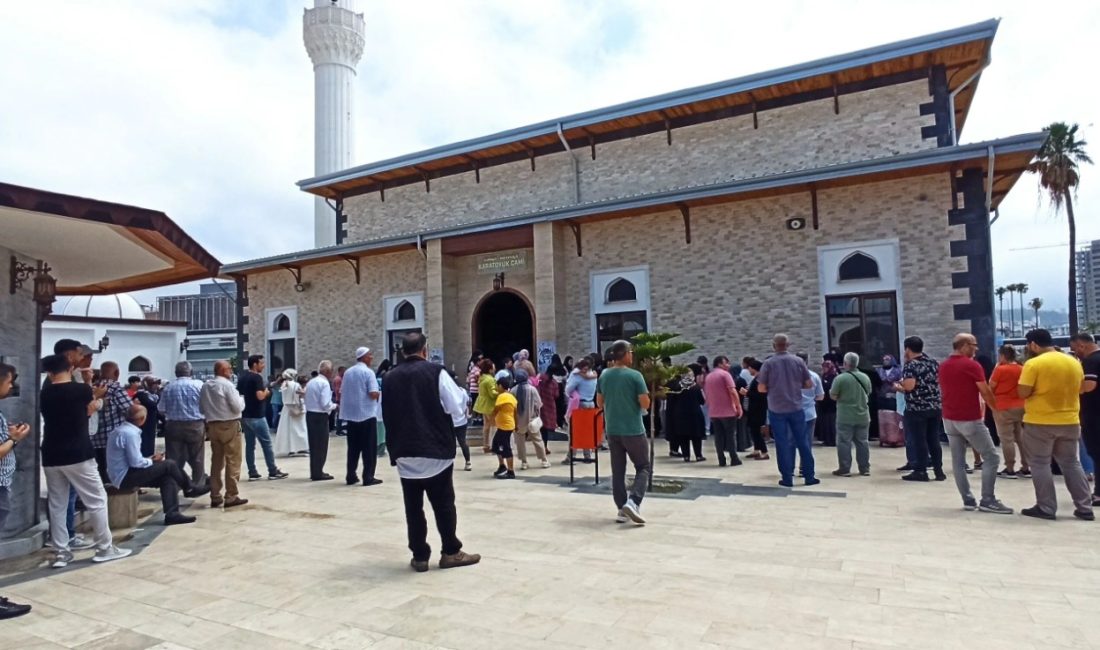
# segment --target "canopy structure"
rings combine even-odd
[[[48,264],[57,283],[57,295],[94,295],[111,294],[207,278],[218,274],[220,263],[167,216],[159,211],[0,183],[0,231],[4,247]]]

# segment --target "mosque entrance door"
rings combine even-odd
[[[524,295],[509,289],[500,289],[484,296],[474,311],[473,334],[473,348],[479,350],[499,367],[503,359],[522,349],[528,349],[533,359],[536,353],[534,343],[534,320],[532,310]]]

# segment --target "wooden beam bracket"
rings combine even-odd
[[[659,113],[663,118],[666,135],[667,145],[670,146],[672,145],[672,127],[670,119],[664,110],[659,111]]]
[[[295,280],[295,284],[298,285],[302,284],[302,270],[300,266],[285,264],[281,266],[287,270],[291,273]]]
[[[832,78],[833,83],[832,88],[833,92],[834,108],[834,114],[839,115],[839,98],[838,87],[835,75]]]
[[[418,166],[414,165],[413,164],[412,168],[419,173],[425,184],[426,189],[426,193],[430,193],[430,177],[428,173],[424,170]]]
[[[571,229],[574,235],[576,244],[577,254],[578,258],[582,256],[582,250],[581,227],[579,223],[572,221],[567,221],[567,223]]]
[[[685,240],[687,244],[691,244],[691,232],[690,209],[686,203],[680,202],[676,204],[680,211],[684,222],[685,232]]]
[[[356,285],[361,284],[361,258],[347,255],[341,255],[339,256],[350,264],[354,272]]]

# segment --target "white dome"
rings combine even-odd
[[[74,296],[59,311],[60,315],[110,319],[120,318],[131,319],[145,319],[145,314],[140,304],[130,294],[120,294],[101,296]]]

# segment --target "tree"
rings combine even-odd
[[[1014,296],[1019,286],[1018,284],[1010,284],[1005,287],[1009,294],[1010,311],[1009,322],[1009,336],[1015,336],[1015,317],[1014,319],[1015,311],[1014,312],[1015,306]]]
[[[997,296],[999,308],[999,319],[1000,329],[1003,335],[1005,332],[1003,313],[1003,299],[1008,290],[1004,286],[1000,287],[996,287],[995,294]]]
[[[1034,325],[1037,329],[1040,325],[1039,320],[1039,311],[1043,305],[1043,300],[1038,297],[1033,297],[1027,305],[1035,312],[1035,318]]]
[[[1025,316],[1024,295],[1029,289],[1029,285],[1025,283],[1020,283],[1016,285],[1019,297],[1020,311],[1020,315],[1021,337],[1025,334],[1027,330],[1025,323]]]
[[[1079,316],[1077,309],[1076,276],[1076,226],[1072,198],[1079,183],[1079,163],[1093,163],[1085,150],[1087,142],[1077,139],[1078,124],[1070,126],[1063,122],[1054,122],[1043,130],[1048,136],[1039,149],[1034,160],[1027,167],[1028,172],[1039,174],[1039,194],[1045,193],[1056,215],[1065,204],[1069,237],[1068,297],[1069,301],[1069,326],[1071,335],[1077,332]]]
[[[655,459],[654,442],[657,400],[665,396],[666,386],[672,379],[680,377],[687,369],[682,365],[667,364],[663,361],[696,349],[693,343],[672,340],[679,337],[679,333],[642,333],[634,336],[631,340],[633,344],[633,367],[641,373],[649,390],[650,401],[649,420],[650,464],[652,469]],[[650,487],[652,487],[653,471],[650,473]]]

